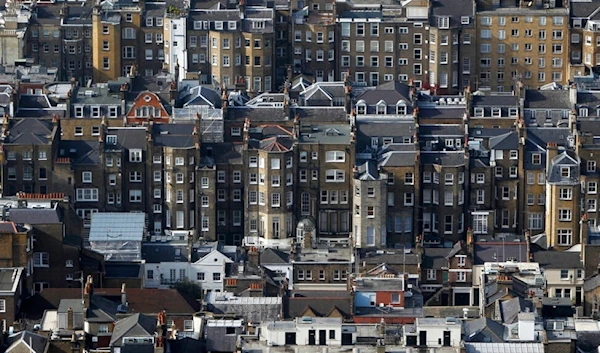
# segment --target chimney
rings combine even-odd
[[[175,81],[171,81],[169,88],[169,99],[172,106],[174,106],[176,105],[177,95],[177,84]]]
[[[248,252],[248,265],[254,267],[258,267],[259,265],[259,252],[257,248],[255,247],[251,247]]]
[[[351,98],[352,90],[352,86],[350,86],[345,80],[345,105],[346,113],[347,113],[351,112],[351,108],[352,102]]]
[[[88,275],[86,284],[85,284],[83,300],[83,307],[85,308],[89,308],[90,306],[90,300],[93,294],[93,279],[91,275]]]
[[[286,71],[287,76],[287,80],[291,85],[292,80],[292,76],[293,72],[291,67],[292,66],[288,65]]]
[[[74,323],[74,317],[73,310],[70,306],[67,311],[67,329],[72,331]]]
[[[574,83],[569,86],[569,97],[571,105],[574,106],[577,104],[577,85]]]
[[[126,287],[126,283],[123,282],[122,284],[121,291],[121,303],[123,306],[127,306],[127,302]]]
[[[549,170],[550,163],[552,159],[558,155],[558,146],[556,142],[548,142],[547,145],[547,162],[546,160],[547,169],[545,170]]]
[[[470,255],[473,256],[474,242],[474,237],[473,232],[471,228],[468,228],[466,236],[466,240],[467,250]]]
[[[239,11],[240,19],[245,19],[245,0],[239,0],[238,6],[237,6]]]
[[[221,102],[221,106],[224,119],[225,118],[227,117],[228,105],[228,93],[227,88],[223,83],[222,89]]]

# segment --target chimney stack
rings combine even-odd
[[[72,330],[74,325],[74,317],[73,310],[70,306],[67,311],[67,328],[68,330]]]
[[[126,283],[123,282],[122,284],[121,291],[121,303],[123,306],[127,306],[126,286]]]
[[[85,308],[89,308],[90,306],[90,301],[93,294],[93,279],[91,275],[88,275],[86,284],[85,285],[83,303],[83,307]]]

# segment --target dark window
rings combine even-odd
[[[329,339],[335,339],[335,330],[329,330]]]
[[[235,328],[233,327],[226,327],[226,334],[235,334]]]

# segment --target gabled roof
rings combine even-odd
[[[125,336],[134,337],[154,337],[157,324],[157,319],[140,313],[137,313],[120,320],[116,323],[110,339],[110,345],[113,346],[119,347],[123,344],[122,340]]]
[[[517,150],[519,142],[518,139],[518,135],[516,131],[512,131],[502,135],[498,136],[491,137],[489,140],[489,145],[490,149],[499,150]]]
[[[220,264],[224,262],[227,263],[233,263],[233,260],[232,260],[218,250],[217,251],[216,249],[211,251],[211,252],[194,263],[195,264]]]
[[[398,101],[403,100],[409,105],[411,106],[410,87],[407,85],[397,81],[390,81],[378,86],[373,89],[365,90],[357,99],[357,101],[363,100],[368,105],[376,105],[380,100],[384,100],[389,105],[395,105]]]
[[[446,259],[450,259],[456,255],[463,251],[463,245],[461,241],[458,241],[453,247],[446,257]]]
[[[19,344],[23,344],[27,346],[31,353],[45,353],[48,340],[46,337],[27,331],[21,331],[21,332],[11,335],[7,338],[7,342],[6,342],[9,346],[5,352],[10,352],[14,350],[18,352],[23,352],[17,348]]]
[[[465,330],[465,341],[470,342],[492,342],[499,343],[503,342],[504,326],[496,321],[484,317],[473,320],[466,321],[464,326]]]
[[[54,127],[53,127],[52,123],[45,120],[35,119],[22,119],[15,122],[9,129],[9,134],[3,143],[10,144],[43,145],[48,144]]]
[[[518,322],[518,314],[522,312],[531,312],[534,308],[533,303],[519,296],[508,300],[500,302],[500,307],[502,319],[505,324],[512,324]]]
[[[289,254],[277,249],[270,248],[266,248],[260,255],[260,264],[288,264],[290,256]]]
[[[194,105],[207,105],[213,108],[221,108],[221,98],[218,92],[209,88],[199,85],[190,89],[189,95],[184,98],[185,102],[182,106],[186,107]]]

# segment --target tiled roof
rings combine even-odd
[[[199,310],[200,306],[198,302],[188,298],[174,289],[126,288],[128,307],[129,313],[137,313],[154,314],[164,309],[168,314],[191,314]],[[40,318],[45,310],[57,310],[61,299],[74,299],[81,298],[81,288],[47,288],[41,292],[27,299],[22,307],[22,311],[26,314],[28,318],[36,317]],[[121,288],[94,288],[94,295],[98,295],[119,303],[121,299]]]

